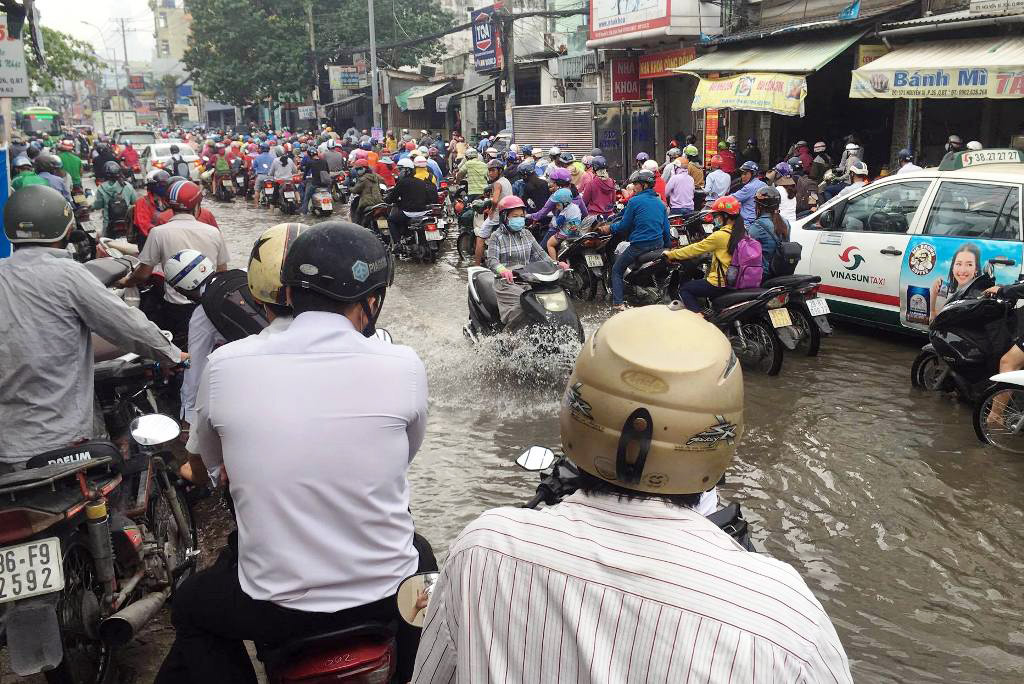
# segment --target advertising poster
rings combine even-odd
[[[668,26],[670,22],[670,0],[592,0],[590,7],[589,38],[591,40]]]
[[[705,110],[704,142],[705,156],[705,166],[710,161],[711,157],[717,154],[719,141],[719,110],[710,108]]]
[[[612,64],[612,101],[630,100],[639,99],[639,90],[638,65],[636,59],[613,59]]]
[[[790,116],[803,116],[804,109],[803,105],[807,91],[806,80],[803,76],[784,74],[760,73],[747,73],[724,79],[709,79],[701,78],[693,99],[692,110],[732,108],[732,109],[770,112]]]
[[[913,236],[909,242],[900,276],[900,305],[902,322],[909,327],[925,330],[950,297],[981,273],[987,272],[993,275],[997,284],[1003,285],[1016,282],[1021,271],[1022,257],[1022,243],[1015,241],[970,239],[957,237]]]
[[[477,72],[491,72],[503,70],[503,56],[499,25],[494,19],[495,12],[501,8],[501,3],[471,11],[471,15],[473,38],[473,47],[475,68]]]

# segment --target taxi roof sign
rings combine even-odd
[[[970,150],[954,153],[950,153],[945,156],[938,167],[939,171],[947,171],[958,170],[991,164],[1024,163],[1024,151],[1008,148],[1006,149],[994,149]]]

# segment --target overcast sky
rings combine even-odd
[[[117,60],[124,60],[119,19],[125,18],[126,37],[129,61],[149,62],[153,59],[154,45],[153,33],[154,29],[152,13],[146,0],[35,0],[40,12],[43,25],[68,33],[93,45],[99,55],[105,58],[109,56],[108,48],[115,50]],[[82,23],[84,20],[102,29],[103,38],[97,29]]]

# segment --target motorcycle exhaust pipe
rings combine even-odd
[[[126,607],[113,615],[105,619],[100,623],[99,630],[100,639],[109,646],[122,646],[128,643],[143,626],[150,621],[157,612],[163,607],[170,595],[171,589],[167,588],[160,592],[150,594]]]

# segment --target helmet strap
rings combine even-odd
[[[627,418],[622,428],[616,456],[616,476],[619,481],[629,484],[639,483],[645,468],[646,459],[650,449],[653,431],[653,422],[650,412],[645,408],[639,408],[632,412]],[[638,447],[635,459],[631,462],[628,461],[629,447],[635,443]]]
[[[374,336],[376,332],[376,322],[382,310],[386,291],[386,289],[382,289],[378,292],[374,293],[378,299],[378,304],[375,311],[372,311],[368,303],[369,295],[360,302],[364,313],[367,319],[367,323],[361,331],[364,337],[370,338]]]

